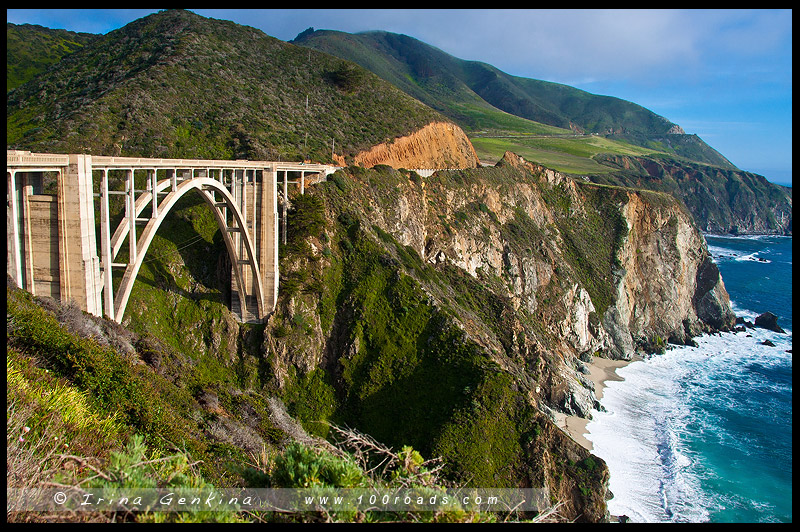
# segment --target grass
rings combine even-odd
[[[530,161],[565,173],[576,174],[600,174],[609,173],[616,170],[596,161],[593,157],[599,154],[643,155],[655,153],[654,151],[598,136],[551,137],[518,135],[482,137],[473,134],[469,137],[480,159],[485,162],[498,161],[506,151],[511,151]]]
[[[487,104],[482,105],[465,102],[454,101],[452,105],[453,112],[467,118],[463,121],[471,125],[465,131],[470,135],[514,134],[523,135],[568,135],[573,133],[571,130],[545,124],[513,115],[492,107]]]

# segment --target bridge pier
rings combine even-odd
[[[58,181],[58,227],[60,288],[60,296],[62,301],[74,300],[80,308],[92,314],[102,315],[101,294],[102,288],[96,242],[91,155],[70,155],[67,170]]]
[[[47,161],[41,167],[35,164],[20,168],[8,167],[8,214],[7,218],[8,252],[7,272],[19,286],[33,294],[53,297],[65,302],[73,301],[82,309],[97,315],[102,313],[100,294],[102,287],[97,254],[90,157],[83,155],[70,155]],[[56,195],[43,194],[42,175],[45,171],[58,173]]]

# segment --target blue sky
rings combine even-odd
[[[563,83],[594,93],[619,97],[639,104],[682,126],[687,133],[696,133],[741,169],[764,175],[771,181],[792,186],[792,10],[315,10],[257,10],[193,9],[197,14],[253,26],[274,37],[289,41],[308,27],[355,32],[379,29],[413,36],[458,58],[486,62],[509,74]],[[7,21],[104,34],[156,10],[79,10],[7,9]]]

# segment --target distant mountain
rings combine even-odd
[[[449,120],[371,73],[335,57],[275,39],[254,28],[227,21],[204,18],[188,11],[170,10],[143,17],[65,55],[42,76],[30,80],[7,94],[7,147],[38,151],[83,152],[137,156],[170,157],[331,160],[332,150],[344,156],[416,130],[433,121]]]
[[[641,106],[615,97],[595,95],[566,85],[509,75],[490,65],[480,62],[459,59],[409,36],[381,31],[373,31],[355,34],[325,30],[313,31],[309,29],[297,36],[293,43],[323,51],[359,64],[452,119],[468,131],[490,128],[503,129],[507,128],[508,114],[537,123],[541,131],[533,127],[530,133],[568,134],[573,133],[606,135],[610,138],[684,157],[708,164],[734,169],[734,165],[695,135],[685,135],[681,127]],[[559,128],[560,132],[549,131],[541,125]]]
[[[791,234],[792,190],[770,183],[762,176],[740,170],[696,135],[686,134],[681,127],[637,104],[613,97],[595,95],[566,85],[509,75],[488,64],[459,59],[411,37],[382,31],[373,31],[355,34],[309,28],[290,42],[328,53],[359,64],[450,118],[466,130],[480,157],[491,161],[509,149],[532,161],[597,182],[668,192],[683,201],[703,230],[715,233],[766,233]]]
[[[23,84],[42,72],[65,56],[99,39],[100,35],[75,32],[59,29],[52,29],[37,25],[26,24],[18,25],[11,23],[7,23],[7,92]]]
[[[749,172],[712,167],[695,163],[679,162],[663,157],[637,157],[614,155],[599,155],[602,164],[615,168],[613,172],[592,176],[592,180],[599,183],[655,190],[668,193],[680,199],[692,214],[701,230],[708,233],[755,234],[792,234],[792,189],[771,183],[762,176]]]
[[[419,131],[432,122],[454,122],[466,131],[481,161],[494,163],[508,150],[541,165],[597,182],[668,191],[685,202],[700,226],[712,232],[791,233],[791,190],[739,169],[697,136],[684,134],[680,126],[636,104],[616,98],[594,95],[565,85],[516,77],[483,63],[458,59],[416,39],[387,32],[348,33],[308,29],[289,44],[256,29],[179,10],[153,14],[105,35],[80,34],[36,26],[7,24],[7,58],[8,88],[20,84],[7,93],[7,148],[37,151],[101,153],[115,155],[170,157],[334,160],[353,165],[359,153]],[[672,177],[691,174],[691,180]]]

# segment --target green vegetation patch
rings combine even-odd
[[[627,224],[621,212],[620,207],[627,193],[624,189],[591,185],[579,185],[577,191],[583,196],[584,213],[580,214],[569,209],[570,201],[565,191],[557,186],[543,191],[544,200],[557,208],[556,223],[564,242],[563,253],[580,283],[588,292],[598,315],[602,317],[607,309],[615,300],[615,272],[620,266],[618,254],[628,233]]]
[[[191,444],[197,437],[198,426],[188,420],[182,423],[174,422],[185,417],[181,413],[192,410],[193,399],[186,392],[176,388],[145,366],[133,364],[112,348],[100,345],[91,338],[78,338],[64,329],[53,316],[34,303],[30,295],[18,290],[7,290],[7,310],[12,324],[7,342],[21,352],[45,357],[45,363],[55,374],[68,379],[91,396],[92,406],[104,414],[115,418],[122,424],[130,426],[147,437],[152,444],[164,447],[177,444]]]
[[[506,151],[512,151],[528,160],[565,173],[576,174],[604,174],[614,171],[594,159],[599,154],[644,155],[652,154],[654,150],[646,149],[620,141],[612,140],[596,135],[572,135],[554,136],[524,135],[471,136],[470,139],[478,155],[483,160],[498,161]]]
[[[452,468],[459,481],[477,487],[503,487],[514,485],[518,478],[524,453],[522,445],[526,438],[534,437],[533,429],[534,411],[530,406],[520,403],[513,377],[504,372],[486,372],[483,377],[469,403],[456,412],[437,438],[434,449]],[[475,434],[483,435],[476,439]]]

